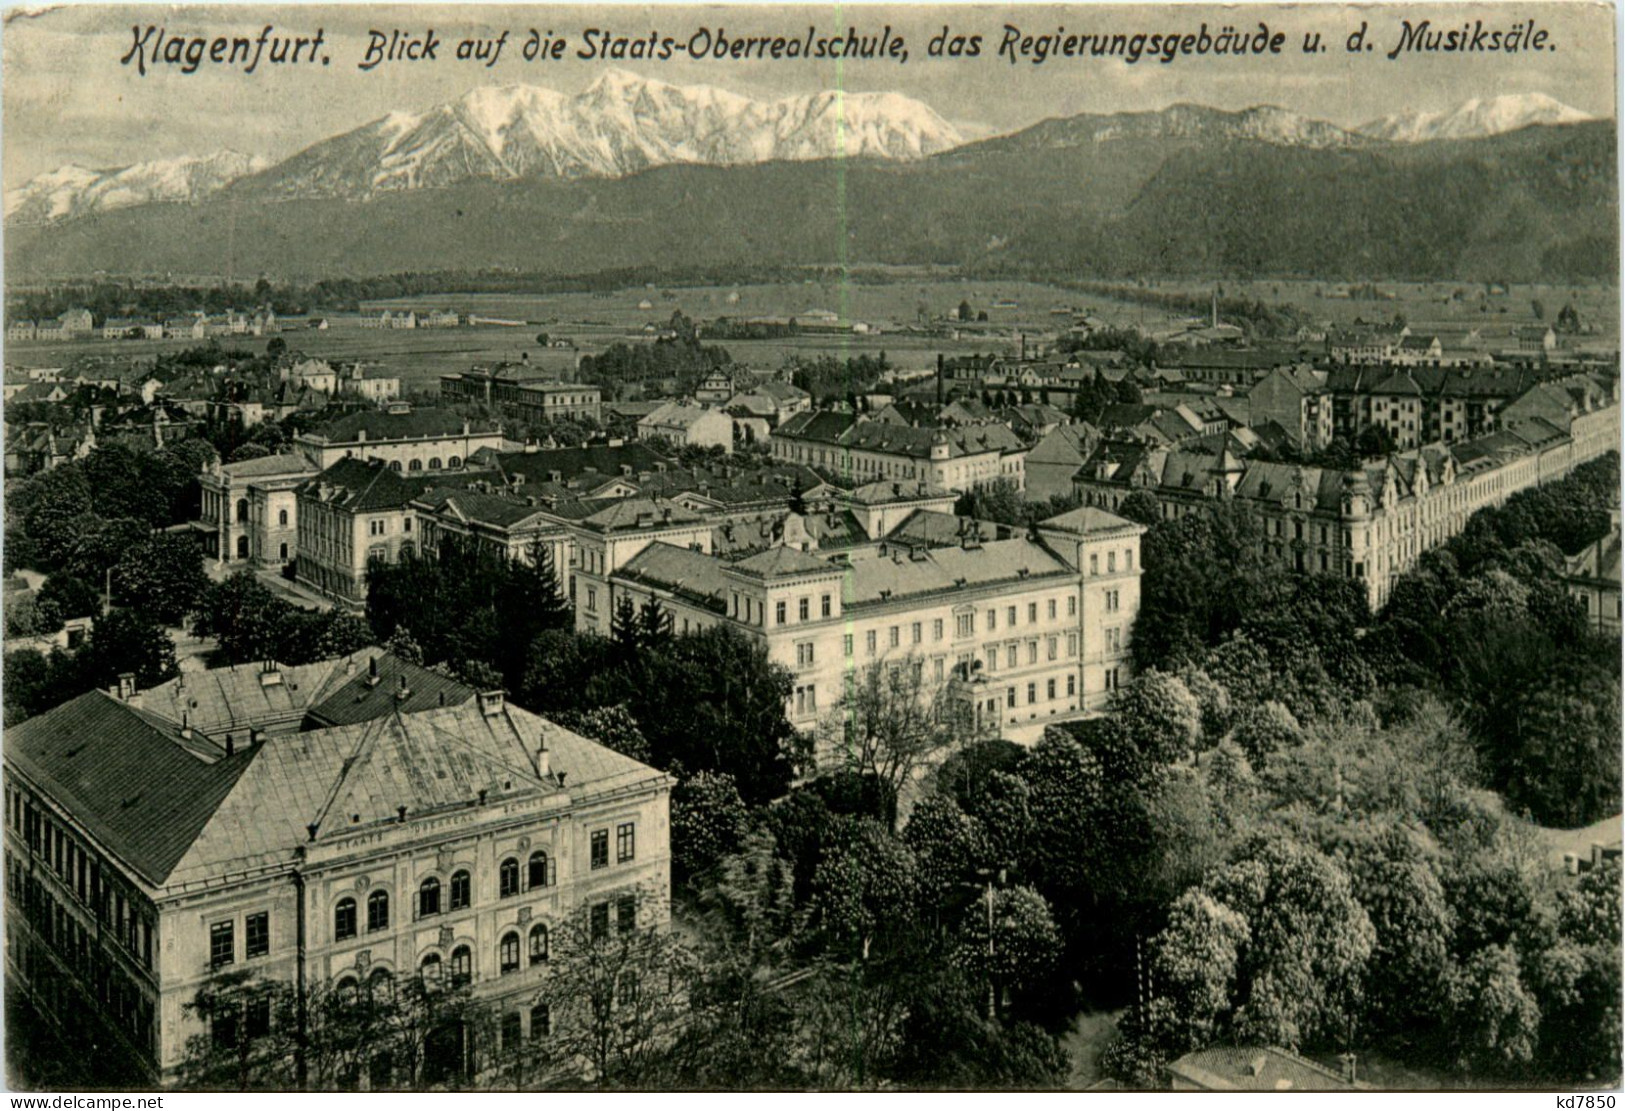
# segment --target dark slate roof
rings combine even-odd
[[[309,710],[307,725],[311,728],[355,724],[396,712],[410,713],[445,706],[458,706],[475,696],[474,689],[446,675],[411,663],[387,652],[374,658],[370,665],[357,667],[354,676]]]
[[[381,460],[364,460],[348,457],[336,462],[324,472],[300,486],[297,493],[308,497],[325,485],[337,488],[329,500],[349,512],[373,512],[403,508],[411,501],[435,487],[454,487],[490,478],[489,472],[474,471],[455,472],[439,471],[407,476],[393,470]]]
[[[661,588],[672,594],[718,613],[725,613],[729,585],[721,561],[710,555],[657,541],[647,546],[615,573],[615,577]]]
[[[508,477],[522,475],[527,483],[549,481],[555,471],[562,481],[569,481],[589,472],[610,476],[626,474],[629,469],[631,476],[657,471],[669,465],[667,458],[640,441],[613,446],[599,444],[524,453],[507,453],[496,456],[496,465]]]
[[[756,554],[733,565],[737,570],[765,579],[783,576],[828,572],[834,569],[833,565],[816,557],[788,547],[775,547]]]
[[[470,433],[486,433],[498,430],[497,426],[487,421],[473,421],[448,410],[426,408],[400,413],[390,413],[379,410],[367,410],[353,413],[313,428],[311,435],[332,442],[348,442],[356,440],[359,433],[365,431],[367,441],[381,441],[463,434],[466,425]]]
[[[211,761],[197,756],[178,743],[174,728],[155,716],[143,713],[97,689],[7,730],[4,757],[77,818],[93,836],[149,883],[161,886],[253,759],[247,746],[231,757]]]

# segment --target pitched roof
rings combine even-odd
[[[253,756],[245,748],[229,758],[206,759],[178,743],[173,727],[155,715],[144,713],[103,692],[96,689],[7,730],[4,757],[77,818],[100,843],[149,883],[161,886],[249,766]]]
[[[251,868],[284,865],[310,838],[309,825],[317,825],[317,838],[398,820],[400,806],[415,817],[515,796],[549,794],[568,805],[663,775],[513,705],[489,713],[476,701],[414,713],[393,712],[363,723],[270,737],[224,758],[202,739],[184,743],[165,723],[96,690],[9,730],[4,757],[74,815],[94,837],[154,887],[193,882]],[[549,773],[539,776],[535,758],[545,744]]]
[[[616,577],[659,587],[718,613],[725,613],[729,583],[723,572],[724,563],[713,556],[657,541],[649,545],[614,573]]]
[[[330,681],[321,700],[310,707],[307,720],[314,727],[355,724],[396,712],[413,713],[443,706],[459,706],[475,696],[475,689],[440,672],[411,663],[389,652],[380,651],[370,657],[365,665],[343,668]]]
[[[1079,535],[1125,531],[1144,532],[1144,527],[1136,523],[1096,507],[1087,506],[1077,508],[1039,522],[1042,528]]]
[[[887,545],[887,553],[861,551],[853,552],[845,588],[845,604],[850,608],[920,595],[950,593],[958,589],[1041,576],[1068,573],[1070,569],[1048,549],[1026,537],[990,541],[974,548],[946,547],[909,550],[899,546]]]
[[[593,444],[578,447],[496,455],[494,462],[498,469],[507,477],[522,476],[526,482],[548,481],[555,472],[564,482],[589,473],[611,476],[629,473],[634,476],[647,472],[654,472],[670,464],[666,458],[643,442],[631,441],[620,445]]]
[[[317,469],[304,456],[290,452],[270,455],[257,458],[222,464],[221,471],[237,479],[290,476],[300,474],[314,475]]]
[[[349,414],[315,427],[307,435],[313,439],[342,443],[355,441],[363,431],[367,441],[381,441],[461,435],[466,430],[471,434],[482,434],[497,431],[499,426],[486,421],[471,421],[454,412],[432,408],[414,409],[409,411],[392,413],[379,410],[365,410]]]
[[[408,503],[433,487],[463,485],[488,478],[490,473],[476,469],[459,472],[440,471],[403,476],[379,459],[364,460],[346,456],[296,489],[300,497],[317,496],[326,488],[328,495],[324,500],[352,513],[375,512],[404,508]]]
[[[786,576],[829,572],[835,569],[834,565],[816,557],[792,548],[780,546],[755,554],[733,565],[736,570],[764,579]]]
[[[342,677],[348,668],[365,668],[369,659],[387,654],[382,647],[367,647],[353,654],[299,666],[250,664],[184,672],[174,679],[138,693],[138,707],[179,726],[183,719],[194,729],[217,737],[233,731],[246,732],[282,723],[297,723],[309,708],[333,689],[335,677]]]

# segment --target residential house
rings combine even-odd
[[[733,422],[722,410],[702,408],[681,402],[669,402],[641,419],[637,426],[639,439],[648,440],[664,440],[675,446],[719,446],[731,454],[733,447]]]

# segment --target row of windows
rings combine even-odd
[[[1055,701],[1058,696],[1058,686],[1056,678],[1049,678],[1045,685],[1045,696],[1047,701]],[[1035,705],[1038,701],[1038,686],[1036,682],[1026,684],[1026,705]],[[1068,674],[1065,678],[1065,693],[1067,698],[1076,697],[1076,674]],[[1006,689],[1006,708],[1015,708],[1018,704],[1018,689],[1013,686]]]
[[[1019,643],[1010,643],[1004,647],[1005,667],[1012,669],[1019,666]],[[1045,658],[1049,661],[1054,661],[1059,658],[1059,638],[1055,636],[1046,637]],[[998,670],[1001,653],[998,645],[986,649],[987,667],[990,672]],[[1039,641],[1035,639],[1027,642],[1027,665],[1036,665],[1040,659]],[[1068,658],[1077,657],[1079,645],[1079,636],[1075,632],[1067,635],[1066,654]]]
[[[78,902],[92,910],[97,919],[109,927],[108,933],[133,956],[150,968],[154,921],[138,905],[136,898],[115,881],[116,872],[110,868],[104,870],[100,861],[84,848],[70,830],[57,824],[46,810],[37,806],[20,791],[8,788],[6,794],[7,824],[61,881]]]
[[[234,963],[236,959],[235,946],[235,921],[229,920],[212,924],[210,928],[210,967],[218,967]],[[269,914],[263,911],[247,915],[244,920],[245,948],[245,958],[250,959],[267,955],[270,949]]]

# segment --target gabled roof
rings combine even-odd
[[[320,474],[296,488],[300,498],[318,496],[326,488],[328,495],[324,500],[352,513],[373,512],[401,509],[426,491],[437,486],[455,486],[489,478],[489,472],[474,471],[454,472],[440,471],[404,476],[379,459],[365,460],[348,457],[336,462]]]
[[[606,506],[598,508],[580,520],[581,524],[598,531],[608,532],[617,530],[699,524],[704,520],[702,516],[687,509],[681,505],[663,498],[636,497],[615,500]]]
[[[895,545],[887,545],[887,553],[855,551],[845,575],[844,604],[849,608],[927,594],[950,594],[958,589],[1067,573],[1071,570],[1057,556],[1042,545],[1025,537],[985,542],[974,548],[954,547],[923,548],[910,551]]]
[[[7,730],[4,757],[82,823],[89,833],[151,885],[162,885],[251,763],[252,754],[244,748],[230,758],[204,759],[178,744],[173,726],[96,689]]]
[[[347,671],[365,670],[370,659],[387,654],[383,648],[374,646],[359,650],[347,657],[337,657],[305,665],[247,664],[184,672],[174,679],[138,693],[138,707],[178,726],[184,720],[194,729],[216,737],[235,731],[246,741],[247,731],[275,724],[298,722],[312,705],[331,692]]]

